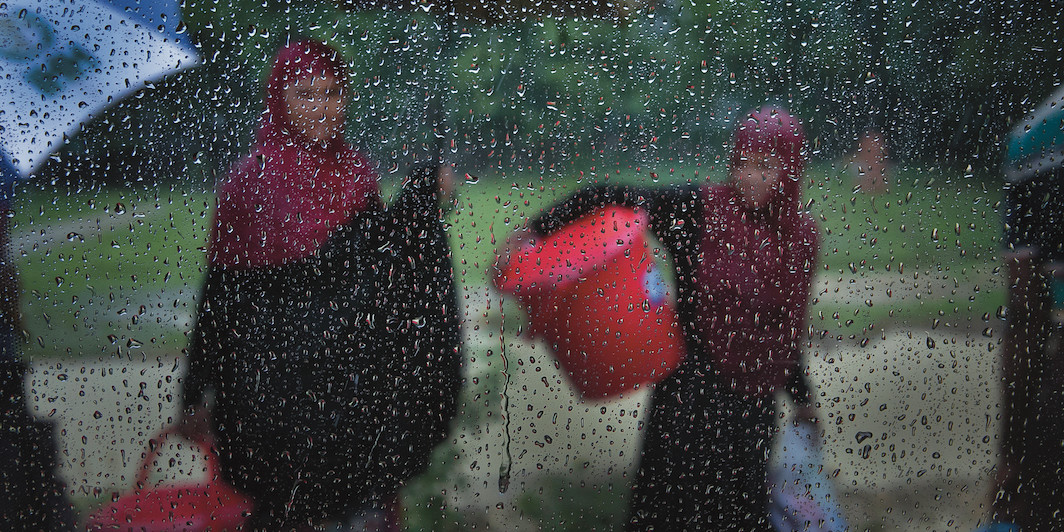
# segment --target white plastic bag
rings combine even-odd
[[[778,436],[778,455],[770,462],[768,476],[770,491],[769,507],[771,520],[777,531],[784,532],[834,532],[847,530],[848,526],[841,510],[834,486],[824,467],[818,431],[810,421],[787,421]]]

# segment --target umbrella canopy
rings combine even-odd
[[[622,21],[626,19],[630,11],[649,2],[637,0],[571,0],[559,2],[540,0],[511,0],[507,1],[477,0],[335,0],[342,7],[353,10],[376,8],[402,10],[421,10],[446,15],[452,15],[476,20],[490,24],[496,24],[533,17],[591,17]]]
[[[0,148],[7,175],[13,169],[23,176],[31,175],[64,140],[107,106],[172,72],[194,65],[198,60],[195,50],[179,33],[180,17],[176,0],[7,0],[0,4]]]
[[[1032,114],[1019,124],[1010,135],[1008,142],[1004,168],[1006,178],[1012,182],[1023,182],[1038,174],[1048,172],[1064,166],[1064,87],[1062,87],[1035,109]]]

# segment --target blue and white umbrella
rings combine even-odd
[[[180,12],[176,0],[4,0],[0,5],[0,162],[2,174],[27,176],[32,174],[64,141],[105,108],[156,80],[197,63],[197,52],[180,32]]]

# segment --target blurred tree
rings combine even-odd
[[[350,11],[333,4],[296,0],[285,2],[188,0],[184,7],[185,30],[201,48],[205,65],[157,86],[114,109],[70,143],[65,156],[49,164],[52,178],[78,181],[90,175],[125,179],[190,174],[206,183],[246,146],[258,116],[257,78],[283,37],[296,33],[328,41],[342,49],[356,79],[352,100],[353,140],[385,164],[385,172],[429,152],[442,137],[452,156],[476,166],[547,168],[556,162],[587,167],[615,164],[640,165],[721,154],[730,121],[750,107],[769,101],[787,106],[806,119],[816,157],[832,158],[852,149],[867,127],[883,130],[896,158],[997,170],[1000,140],[1010,125],[1061,81],[1064,40],[1060,1],[1040,0],[1003,5],[978,1],[933,3],[789,0],[684,2],[665,0],[630,14],[626,25],[607,20],[534,18],[493,26],[462,20],[444,24],[430,12],[387,9]],[[446,130],[433,132],[430,99],[443,95]],[[79,154],[98,162],[82,169]]]

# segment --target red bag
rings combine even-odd
[[[153,486],[148,485],[149,470],[158,457],[164,439],[176,433],[172,427],[162,431],[150,441],[152,447],[142,462],[134,483],[134,488],[91,514],[87,521],[87,529],[91,531],[175,531],[234,530],[244,523],[253,506],[251,501],[219,478],[216,455],[210,451],[210,441],[196,442],[205,452],[208,480],[204,482],[188,480],[171,482]]]

